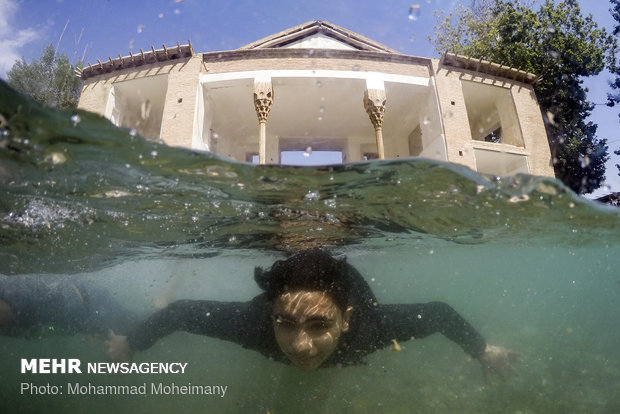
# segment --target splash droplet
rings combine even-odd
[[[414,21],[418,20],[418,19],[420,15],[420,5],[418,4],[412,4],[409,9],[409,14],[408,16],[409,20]]]
[[[79,115],[75,114],[71,116],[71,120],[72,122],[74,127],[78,125],[81,121],[81,117]]]
[[[312,147],[310,146],[308,146],[305,150],[303,155],[306,157],[309,157],[311,155],[312,151]]]

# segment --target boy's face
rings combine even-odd
[[[275,337],[281,349],[294,366],[304,370],[313,370],[319,367],[335,350],[342,333],[348,331],[350,315],[353,309],[350,307],[343,313],[327,293],[320,291],[299,290],[282,294],[273,303],[273,324]]]

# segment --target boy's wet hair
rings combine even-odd
[[[255,267],[254,278],[259,287],[266,292],[268,299],[273,302],[278,297],[284,293],[299,290],[325,291],[342,311],[346,310],[349,305],[349,292],[351,292],[351,282],[348,272],[348,267],[344,258],[339,260],[334,258],[329,253],[317,248],[299,252],[287,259],[276,261],[267,271],[260,267]]]

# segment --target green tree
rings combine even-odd
[[[7,75],[8,84],[17,90],[32,97],[39,102],[56,108],[76,108],[81,91],[82,81],[75,73],[76,69],[82,67],[80,62],[74,67],[64,53],[57,55],[54,47],[50,44],[43,50],[40,60],[36,60],[29,64],[23,59],[15,63]]]
[[[613,62],[610,65],[610,71],[616,75],[616,78],[612,81],[610,86],[616,92],[608,94],[608,105],[613,107],[617,104],[620,104],[620,68],[615,63],[617,62]],[[610,0],[613,6],[610,10],[611,14],[614,19],[618,24],[614,27],[613,31],[613,35],[617,37],[620,35],[620,0]],[[614,151],[614,154],[620,156],[620,149]],[[616,168],[617,168],[620,176],[620,164],[616,164]]]
[[[591,15],[583,17],[576,0],[563,0],[556,5],[552,0],[545,0],[538,11],[533,10],[534,0],[475,0],[470,9],[461,7],[453,14],[440,16],[440,20],[435,27],[434,47],[439,52],[448,51],[477,58],[481,58],[521,69],[541,76],[540,80],[534,87],[543,115],[552,154],[556,176],[577,193],[588,193],[599,187],[605,178],[605,163],[609,158],[606,140],[596,138],[597,125],[586,121],[594,106],[587,100],[587,89],[582,86],[582,78],[597,74],[604,69],[606,60],[612,48],[612,38],[594,22]]]

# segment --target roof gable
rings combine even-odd
[[[325,49],[354,50],[358,50],[353,46],[319,32],[299,39],[281,46],[283,48],[302,48]]]
[[[300,48],[323,49],[342,49],[380,52],[396,54],[400,53],[381,44],[365,37],[333,24],[323,21],[312,21],[283,31],[264,38],[240,48],[241,50],[248,49],[281,48]]]

